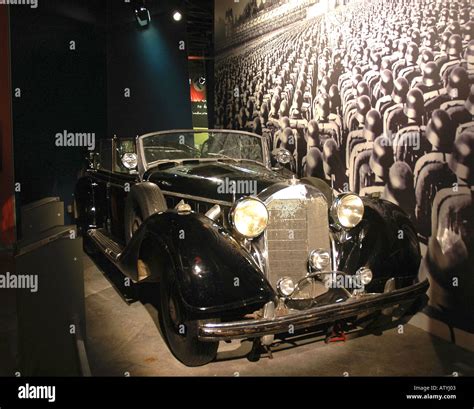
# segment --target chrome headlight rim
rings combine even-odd
[[[343,193],[337,196],[331,206],[330,214],[335,226],[340,229],[348,230],[355,227],[362,221],[365,210],[365,207],[362,200],[359,195],[351,192],[346,192],[348,193]],[[344,202],[352,198],[359,202],[360,202],[360,214],[356,216],[355,222],[349,223],[351,222],[344,221],[340,214],[341,207],[344,206]]]
[[[361,267],[356,271],[355,275],[357,278],[362,287],[364,287],[368,285],[372,282],[373,278],[373,272],[370,268],[366,267]]]
[[[240,236],[247,239],[253,239],[260,236],[266,229],[268,225],[269,215],[268,209],[263,201],[255,197],[246,196],[248,197],[243,197],[236,201],[232,207],[229,212],[229,221],[234,231]],[[250,201],[252,201],[258,204],[264,212],[264,225],[255,232],[251,234],[243,232],[239,227],[236,222],[236,218],[237,212],[241,209],[243,205]]]
[[[124,167],[129,170],[132,170],[137,168],[138,164],[138,157],[136,153],[129,152],[125,152],[121,157],[121,162]]]
[[[331,260],[329,251],[326,250],[322,248],[318,248],[311,251],[308,258],[310,267],[315,270],[318,271],[322,271],[322,270],[330,265]]]
[[[291,278],[287,276],[286,276],[279,278],[276,284],[276,287],[279,295],[286,298],[291,297],[293,293],[294,294],[297,287],[297,286]],[[291,286],[292,287],[291,291],[285,291],[285,283]]]

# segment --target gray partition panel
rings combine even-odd
[[[77,334],[85,338],[85,321],[82,238],[71,239],[69,233],[72,226],[62,226],[63,234],[56,233],[52,238],[42,238],[36,246],[34,242],[24,243],[24,252],[21,248],[16,259],[16,274],[23,277],[23,282],[27,283],[28,276],[33,281],[37,276],[37,292],[25,288],[17,290],[17,302],[19,329],[19,347],[22,376],[57,376],[80,375],[81,371],[77,354]]]

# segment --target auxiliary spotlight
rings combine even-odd
[[[150,11],[145,7],[141,6],[136,8],[135,9],[135,16],[137,20],[139,25],[142,27],[147,27],[151,20]]]
[[[172,16],[174,21],[178,22],[182,20],[182,14],[179,10],[175,10],[177,11],[174,11]]]

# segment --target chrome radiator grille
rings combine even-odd
[[[266,245],[268,253],[267,274],[270,282],[274,287],[281,277],[286,276],[291,277],[295,282],[304,277],[308,270],[308,256],[310,251],[319,248],[330,250],[328,218],[328,210],[326,202],[322,197],[301,199],[279,199],[271,201],[267,206],[269,213],[269,221],[266,233]]]

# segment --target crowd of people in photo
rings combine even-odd
[[[216,38],[217,48],[226,48],[266,34],[274,30],[274,26],[276,19],[280,28],[304,18],[308,8],[318,3],[320,0],[293,0],[289,3],[282,2],[278,0],[268,0],[257,5],[257,0],[250,0],[245,6],[243,11],[239,16],[234,15],[232,8],[227,11],[225,16],[226,34],[224,39]]]
[[[353,2],[318,17],[297,21],[266,41],[253,41],[218,60],[216,66],[216,127],[251,131],[263,136],[272,152],[283,147],[293,155],[293,169],[301,177],[315,177],[325,180],[337,192],[352,191],[364,196],[381,197],[396,203],[407,212],[417,228],[420,240],[427,248],[426,264],[435,286],[448,289],[435,313],[443,315],[454,309],[474,313],[473,293],[474,289],[474,195],[474,23],[473,8],[469,0],[374,0]],[[455,325],[474,333],[474,323],[460,319]],[[453,289],[452,282],[454,275],[462,281]]]

